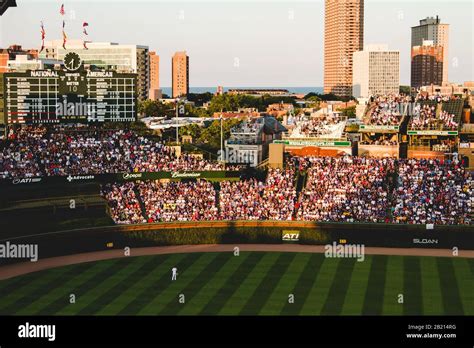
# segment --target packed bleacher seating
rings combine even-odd
[[[323,115],[315,117],[311,117],[310,119],[302,120],[298,125],[299,136],[312,137],[318,137],[330,134],[334,132],[334,126],[340,125],[343,121],[339,115],[335,113],[331,114]]]
[[[394,159],[354,158],[350,157],[338,158],[324,157],[322,158],[310,158],[308,183],[301,196],[299,209],[297,213],[298,219],[304,220],[350,222],[386,222],[386,212],[389,205],[388,194],[385,182],[385,177],[388,171],[393,169]]]
[[[113,195],[105,195],[111,206],[112,216],[117,223],[173,221],[222,220],[289,220],[293,219],[309,221],[334,222],[406,223],[411,224],[472,224],[470,218],[473,183],[471,174],[465,170],[461,163],[452,161],[442,162],[435,160],[398,160],[391,158],[346,157],[333,157],[293,158],[285,170],[270,169],[264,182],[254,178],[237,181],[222,181],[216,190],[212,184],[202,180],[197,181],[161,183],[157,181],[117,184],[112,186]],[[298,196],[294,182],[297,172],[307,172],[307,183]],[[132,192],[139,192],[138,199],[142,201],[146,215],[142,218]],[[118,207],[125,207],[125,212],[121,215]],[[398,181],[388,179],[398,176]]]
[[[25,127],[17,133],[11,134],[8,142],[5,142],[0,150],[0,179],[15,177],[32,177],[41,176],[42,172],[34,151],[34,145],[43,137],[46,132],[45,127]]]
[[[448,113],[447,111],[443,110],[440,114],[439,118],[442,123],[443,129],[455,130],[458,129],[459,125],[454,119],[455,119],[455,115],[453,114]]]
[[[416,102],[410,124],[410,129],[415,130],[457,130],[461,122],[461,115],[464,102],[463,99],[458,96],[453,96],[425,95],[421,94],[416,97]]]
[[[132,181],[127,183],[119,184],[108,184],[103,187],[102,193],[108,202],[112,219],[118,224],[125,224],[142,223],[146,222],[141,211],[139,201],[134,190],[135,185]]]
[[[289,165],[287,169],[284,170],[280,169],[269,169],[263,195],[263,200],[265,207],[265,218],[272,220],[292,220],[296,197],[295,176],[295,171],[293,166]]]
[[[430,95],[421,93],[417,95],[416,100],[417,101],[433,101],[437,103],[453,101],[454,100],[459,100],[463,99],[460,96],[454,95],[449,96],[445,95],[446,96],[436,95]]]
[[[175,221],[186,221],[213,220],[217,219],[216,194],[212,184],[206,181],[190,182],[168,182],[162,183],[158,181],[149,181],[138,183],[138,189],[141,198],[144,204],[148,222]]]
[[[410,128],[414,130],[430,129],[434,129],[438,123],[436,116],[436,107],[433,105],[424,104],[424,105],[419,104],[415,107],[413,116],[412,116]]]
[[[284,170],[278,169],[270,169],[267,176],[265,183],[255,179],[245,180],[237,182],[222,182],[220,186],[219,205],[220,203],[220,218],[224,220],[291,220],[293,214],[296,196],[296,189],[294,183],[295,172],[293,167],[289,165],[289,168]]]
[[[225,220],[261,220],[264,214],[262,193],[264,188],[264,183],[254,178],[252,179],[233,182],[225,181],[220,183],[219,201],[220,219]]]
[[[470,183],[472,179],[469,174],[459,162],[447,161],[441,162],[435,159],[425,160],[408,159],[399,161],[399,177],[400,185],[395,191],[395,196],[393,216],[396,223],[424,224],[438,224],[449,225],[471,223],[467,220],[470,212],[470,202],[472,195],[472,187]]]
[[[0,179],[45,176],[58,176],[96,174],[137,171],[217,170],[239,170],[236,166],[225,167],[222,163],[199,159],[187,154],[177,157],[173,149],[158,142],[138,135],[130,130],[106,130],[94,127],[89,127],[61,125],[48,127],[23,127],[8,136],[8,140],[1,144],[0,151]]]
[[[404,116],[405,110],[405,106],[402,104],[411,102],[411,97],[402,94],[400,95],[393,95],[377,96],[372,98],[373,104],[369,111],[368,119],[366,121],[367,124],[374,125],[382,125],[386,126],[399,125],[402,121]]]

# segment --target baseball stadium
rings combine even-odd
[[[465,1],[414,3],[354,0],[297,1],[143,1],[60,1],[0,0],[0,295],[0,348],[59,346],[190,344],[286,344],[294,348],[300,343],[360,346],[411,345],[472,347],[474,319],[474,89],[472,31],[466,30],[474,4]]]
[[[264,116],[240,120],[231,130],[225,145],[242,152],[244,138],[256,146],[257,163],[225,163],[188,150],[184,143],[170,142],[175,130],[156,132],[129,120],[102,123],[70,122],[41,123],[41,115],[8,117],[0,150],[0,231],[2,262],[0,269],[0,315],[386,315],[474,315],[474,245],[472,221],[473,183],[470,153],[460,151],[469,141],[468,124],[469,97],[436,98],[420,94],[415,97],[393,95],[370,98],[360,114],[361,125],[355,126],[337,112],[326,109],[315,114],[285,117]]]

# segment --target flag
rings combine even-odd
[[[63,47],[66,51],[66,49],[67,36],[64,29],[65,27],[65,21],[63,21],[63,32],[62,30],[63,38]]]
[[[62,4],[60,10],[60,14],[64,16],[65,15],[64,4]]]
[[[41,48],[39,52],[40,54],[44,49],[44,41],[46,33],[45,32],[44,26],[42,20],[41,22],[41,35],[42,43]]]
[[[88,35],[86,28],[87,26],[88,28],[88,24],[89,23],[85,22],[83,24],[83,31],[84,35]]]
[[[86,27],[90,26],[89,25],[87,22],[83,22],[83,35],[84,33],[83,45],[86,50],[88,49],[87,45],[86,36],[88,36],[88,31],[87,33]]]
[[[45,31],[44,26],[42,20],[41,23],[41,36],[43,41],[45,38]]]

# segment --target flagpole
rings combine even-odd
[[[179,144],[179,140],[178,127],[178,110],[179,102],[179,98],[177,98],[176,101],[176,119],[175,117],[176,121],[176,143]]]

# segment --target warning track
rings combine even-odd
[[[278,244],[242,244],[240,245],[222,244],[220,245],[191,245],[169,246],[137,248],[132,248],[130,257],[150,255],[187,253],[222,252],[232,252],[237,245],[241,252],[249,251],[274,252],[324,253],[324,246],[318,245]],[[41,259],[36,262],[24,262],[0,267],[0,280],[8,279],[21,275],[57,267],[89,262],[120,258],[124,257],[124,251],[120,249],[77,254],[65,256]],[[389,255],[412,256],[454,257],[452,250],[448,249],[397,248],[365,247],[365,254],[370,255]],[[474,258],[474,250],[460,250],[457,257],[470,258]]]

